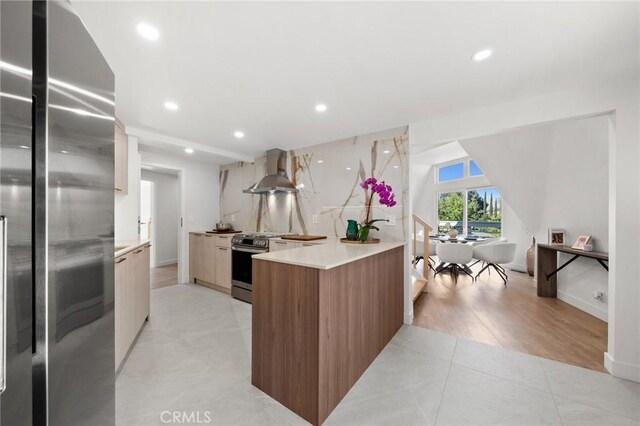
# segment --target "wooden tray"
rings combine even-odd
[[[380,243],[380,239],[375,238],[368,240],[364,241],[364,242],[356,240],[349,240],[346,238],[342,238],[339,240],[343,243],[352,244],[373,244]]]
[[[284,240],[305,241],[311,241],[325,239],[327,238],[327,236],[315,235],[289,235],[285,236],[283,236],[280,238]]]

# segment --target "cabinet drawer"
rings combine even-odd
[[[230,235],[219,235],[215,236],[215,243],[217,247],[230,247],[231,245],[232,236]]]

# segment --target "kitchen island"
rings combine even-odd
[[[324,244],[262,254],[253,256],[252,357],[252,384],[257,387],[311,423],[320,425],[329,415],[403,324],[403,298],[404,242],[386,242],[364,245],[343,244],[337,239],[330,239]]]

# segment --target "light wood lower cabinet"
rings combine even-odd
[[[231,261],[232,262],[231,247],[215,247],[215,284],[228,289],[231,289],[232,275]]]
[[[190,233],[189,248],[189,262],[190,268],[189,275],[190,281],[199,284],[229,293],[231,288],[231,238],[228,234],[223,236],[203,233]]]
[[[204,236],[202,251],[203,264],[200,278],[207,283],[217,284],[216,279],[216,264],[215,260],[216,256],[216,251],[215,236],[210,234],[205,234]]]
[[[150,268],[149,264],[150,246],[148,245],[136,249],[115,259],[115,365],[117,370],[125,357],[142,326],[150,314]]]
[[[203,234],[197,234],[191,233],[189,241],[189,276],[190,282],[195,282],[196,278],[203,279],[203,246],[204,238]]]

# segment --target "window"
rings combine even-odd
[[[461,235],[465,229],[467,235],[475,235],[481,237],[499,237],[501,233],[502,209],[502,199],[500,193],[494,188],[484,188],[466,189],[462,191],[439,193],[437,201],[438,213],[438,234],[445,234],[455,228]]]
[[[469,160],[469,177],[483,176],[483,173],[475,161],[471,160]]]
[[[464,192],[449,192],[438,194],[438,234],[444,234],[455,228],[461,235],[463,233],[464,217]]]
[[[438,182],[444,182],[462,179],[464,176],[464,165],[463,161],[458,163],[450,164],[451,165],[440,166],[438,169]]]
[[[467,234],[488,237],[499,237],[501,233],[502,205],[502,199],[499,192],[494,188],[480,188],[467,191],[467,213],[466,217],[467,223]]]
[[[458,162],[438,166],[437,180],[440,183],[464,179],[464,178],[482,176],[484,175],[482,171],[474,160],[468,159],[470,160],[462,160]]]

